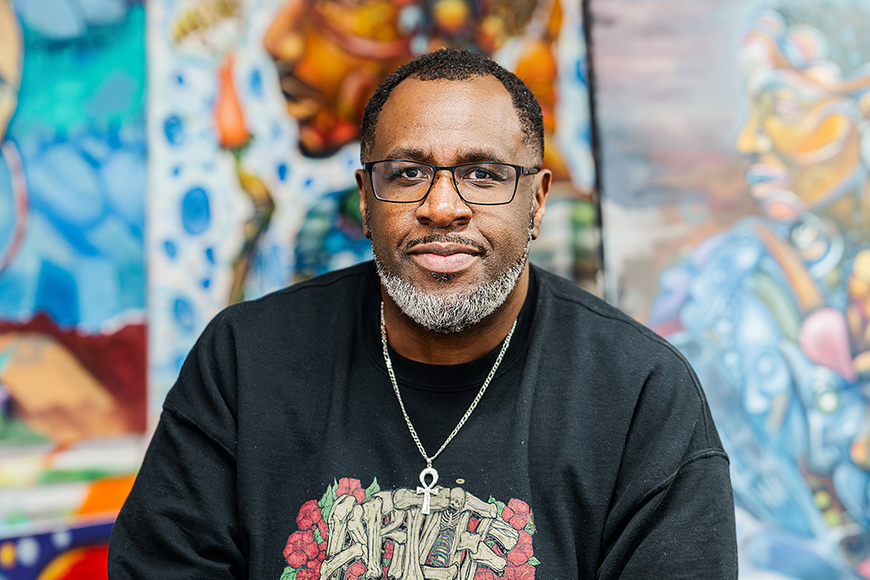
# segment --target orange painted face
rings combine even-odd
[[[747,175],[752,194],[774,219],[794,219],[804,211],[823,211],[847,226],[853,226],[856,205],[867,192],[856,192],[862,174],[866,171],[861,156],[861,124],[865,122],[860,87],[848,86],[844,79],[834,75],[831,63],[821,60],[814,66],[797,67],[779,51],[776,39],[757,30],[748,36],[743,48],[743,58],[752,61],[746,72],[750,96],[750,108],[737,139],[738,151],[752,156],[754,162]],[[796,38],[793,42],[804,41],[803,48],[812,51],[812,38]]]
[[[398,30],[401,6],[388,0],[345,1],[341,0],[289,0],[273,21],[264,38],[265,48],[276,62],[281,89],[285,97],[289,114],[299,121],[299,144],[304,154],[315,157],[330,155],[357,138],[363,110],[370,95],[381,81],[400,64],[410,59],[409,38]]]
[[[501,0],[476,6],[468,0],[287,0],[264,36],[265,48],[275,61],[289,114],[298,120],[300,146],[304,154],[316,157],[329,155],[357,138],[365,105],[377,86],[394,70],[417,54],[441,47],[463,47],[491,54],[512,34],[517,34],[531,17],[536,2],[528,0],[517,4]]]

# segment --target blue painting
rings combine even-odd
[[[730,460],[737,515],[741,578],[870,578],[870,289],[870,40],[870,2],[855,0],[723,1],[697,6],[694,2],[671,0],[667,2],[610,2],[595,9],[620,25],[599,31],[603,181],[604,252],[609,281],[608,296],[665,336],[684,353],[699,374]],[[632,100],[624,99],[630,87],[636,89]]]
[[[0,485],[35,485],[52,481],[86,480],[133,470],[139,459],[137,439],[147,430],[144,207],[146,173],[145,108],[145,10],[141,3],[124,0],[0,0],[0,449]],[[105,444],[107,453],[82,453],[82,448],[94,449]]]

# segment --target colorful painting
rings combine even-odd
[[[730,460],[738,519],[741,578],[870,578],[870,255],[870,38],[870,2],[855,0],[720,0],[701,3],[683,0],[633,2],[608,0],[592,2],[597,79],[601,143],[603,239],[609,298],[654,328],[681,349],[699,373]]]
[[[78,521],[65,527],[58,524],[53,530],[7,538],[0,542],[0,577],[10,580],[98,580],[107,578],[108,537],[112,526],[112,520]]]
[[[543,103],[547,133],[547,164],[557,175],[542,239],[536,242],[534,260],[594,288],[597,250],[596,213],[591,199],[594,175],[591,151],[585,43],[579,4],[554,0],[506,2],[375,0],[161,0],[149,4],[150,123],[148,128],[150,180],[148,253],[149,257],[150,348],[154,415],[191,345],[209,319],[226,304],[258,296],[296,281],[370,258],[370,245],[363,236],[353,172],[359,165],[358,133],[362,110],[372,91],[391,71],[417,54],[443,46],[460,46],[490,54],[524,78]]]
[[[141,456],[142,440],[147,430],[147,379],[145,302],[144,207],[146,167],[145,118],[145,10],[141,3],[124,0],[0,0],[0,539],[0,578],[96,578],[100,555],[94,544],[105,544],[112,520],[123,500]]]
[[[118,510],[132,487],[134,475],[101,478],[90,482],[71,482],[38,487],[34,489],[7,489],[2,492],[3,504],[19,506],[21,513],[33,513],[27,506],[54,506],[64,513],[37,521],[30,516],[17,523],[4,525],[0,545],[0,578],[7,580],[98,580],[108,578],[106,573],[109,535]]]

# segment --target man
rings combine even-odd
[[[109,568],[111,578],[387,578],[400,579],[727,578],[736,578],[736,548],[728,465],[698,383],[684,360],[656,335],[565,280],[528,265],[529,242],[538,235],[552,176],[542,169],[543,133],[540,107],[523,83],[488,58],[452,48],[425,55],[396,70],[374,93],[362,123],[362,169],[356,173],[362,212],[376,259],[225,310],[210,325],[194,348],[170,394],[138,479],[113,532]]]

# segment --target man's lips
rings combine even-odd
[[[429,271],[443,273],[453,273],[458,272],[466,268],[483,253],[480,250],[471,246],[453,243],[439,243],[431,242],[414,245],[408,252],[416,263]]]

